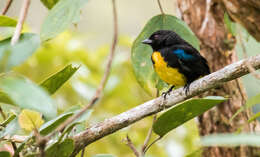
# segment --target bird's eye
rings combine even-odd
[[[159,35],[155,35],[154,38],[157,39],[159,38]]]

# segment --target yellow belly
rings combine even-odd
[[[168,66],[167,65],[167,64],[164,60],[160,53],[161,52],[154,52],[152,55],[152,59],[154,63],[154,68],[156,72],[161,79],[167,83],[171,85],[178,86],[184,86],[186,83],[186,79],[184,75],[179,72],[177,68],[172,68]]]

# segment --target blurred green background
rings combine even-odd
[[[58,106],[58,110],[61,112],[73,105],[81,104],[83,105],[87,103],[93,95],[102,77],[106,63],[106,58],[110,50],[110,45],[112,37],[113,24],[111,2],[106,0],[90,0],[82,10],[80,22],[54,39],[49,41],[42,45],[32,57],[22,65],[13,70],[19,73],[38,83],[50,75],[58,71],[70,63],[81,66],[74,76],[60,89],[53,96]],[[95,124],[127,110],[152,98],[144,92],[138,84],[135,78],[132,67],[130,57],[131,46],[134,39],[140,32],[147,21],[152,17],[160,13],[156,0],[123,0],[117,1],[119,28],[119,40],[114,61],[113,60],[112,71],[103,94],[102,100],[98,102],[94,108],[94,112],[88,121],[87,125]],[[125,144],[124,140],[127,134],[130,136],[134,144],[140,149],[144,141],[149,128],[151,127],[152,117],[149,117],[98,141],[92,144],[86,148],[85,156],[89,156],[106,153],[113,154],[119,157],[123,156],[128,157],[134,156],[132,151]],[[150,149],[147,154],[148,157],[166,156],[173,157],[182,157],[197,150],[199,146],[198,130],[195,119],[176,129],[167,135]],[[41,25],[47,14],[47,9],[38,1],[31,1],[32,5],[30,7],[29,14],[27,18],[25,31],[39,33]],[[254,77],[247,75],[243,79],[249,98],[260,92],[259,83]],[[246,33],[243,33],[249,55],[254,55],[258,53],[260,46],[255,40]],[[163,0],[162,5],[166,13],[176,15],[176,2],[172,0]],[[22,1],[15,1],[7,15],[13,17],[17,17],[19,12]],[[12,28],[4,29],[0,29],[0,37],[4,38],[10,35],[13,30]],[[243,58],[240,45],[237,43],[237,50],[239,58]],[[0,10],[2,9],[6,1],[0,0]],[[256,104],[255,111],[259,110]]]

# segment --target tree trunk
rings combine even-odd
[[[178,5],[182,15],[182,19],[186,22],[201,41],[201,54],[206,57],[212,73],[213,72],[220,69],[227,65],[236,61],[237,57],[234,48],[236,41],[235,37],[230,34],[225,27],[223,19],[225,10],[225,5],[221,1],[213,0],[178,0]],[[229,97],[229,100],[221,104],[199,117],[199,128],[201,136],[214,133],[227,133],[234,132],[242,126],[243,126],[243,131],[249,132],[254,131],[258,123],[256,122],[248,124],[247,122],[250,112],[239,114],[231,123],[229,120],[240,107],[245,104],[246,94],[241,81],[238,79],[223,85],[216,89],[209,91],[206,95],[217,95],[227,97]],[[244,147],[239,147],[232,148],[224,147],[208,147],[204,148],[203,155],[205,157],[251,157],[255,156],[256,148],[248,147]]]

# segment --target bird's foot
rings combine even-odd
[[[166,100],[166,96],[169,95],[170,95],[170,93],[175,86],[171,86],[168,90],[168,91],[162,93],[162,95],[164,98],[164,100]]]
[[[189,91],[190,85],[191,84],[186,84],[184,87],[186,97],[187,96]]]

